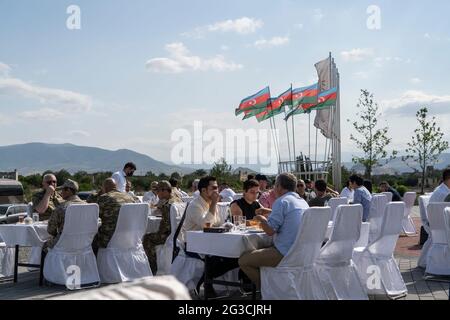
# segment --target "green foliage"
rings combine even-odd
[[[388,127],[378,128],[378,120],[381,115],[378,111],[379,109],[378,105],[374,100],[373,95],[367,90],[361,90],[361,95],[357,105],[358,111],[356,114],[360,121],[361,122],[353,121],[353,127],[360,137],[351,134],[350,139],[355,142],[357,146],[365,155],[361,157],[354,157],[352,162],[364,165],[366,171],[365,174],[366,178],[371,179],[372,175],[372,169],[379,165],[380,159],[387,157],[386,147],[391,143],[391,138],[388,138]],[[397,152],[393,151],[390,159],[394,158]]]
[[[403,185],[397,185],[393,187],[399,192],[399,194],[403,197],[406,192],[408,192],[408,187],[407,187]]]

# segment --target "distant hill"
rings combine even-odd
[[[400,157],[399,157],[385,164],[380,167],[374,168],[373,174],[377,175],[388,174],[392,175],[404,173],[413,172],[414,170],[409,167]],[[450,166],[450,153],[442,153],[439,158],[437,164],[434,165],[435,169],[441,170],[446,168]],[[365,168],[361,165],[356,165],[351,162],[345,162],[344,165],[345,167],[354,171],[363,173]],[[408,159],[408,163],[414,168],[420,170],[419,166]],[[382,160],[381,163],[385,163]]]
[[[144,175],[146,172],[151,171],[156,174],[162,173],[167,174],[178,172],[182,174],[191,173],[193,169],[180,167],[166,164],[150,157],[127,149],[122,149],[114,151],[93,147],[78,146],[71,144],[56,144],[34,143],[27,143],[18,145],[0,146],[0,171],[5,171],[17,169],[21,175],[27,175],[35,173],[41,173],[47,170],[57,171],[61,169],[65,169],[71,173],[79,171],[93,172],[116,171],[122,169],[125,163],[131,161],[136,164],[137,170],[135,174]]]

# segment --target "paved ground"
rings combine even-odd
[[[400,300],[449,300],[449,288],[450,278],[445,282],[432,281],[423,279],[424,273],[423,269],[417,267],[417,260],[420,255],[419,236],[417,235],[412,237],[401,236],[398,241],[395,252],[395,256],[399,263],[400,270],[408,290],[408,295]],[[18,283],[14,284],[10,281],[4,281],[0,280],[0,299],[43,299],[72,293],[61,286],[51,286],[39,287],[38,282],[39,272],[30,272],[21,266]],[[420,218],[418,207],[415,207],[412,214],[417,230],[420,230]],[[243,297],[239,292],[234,292],[229,299],[250,299],[249,295]],[[386,300],[388,297],[380,296],[371,296],[370,300]],[[25,250],[21,256],[21,260],[27,260],[27,254]],[[202,297],[193,297],[195,300]]]

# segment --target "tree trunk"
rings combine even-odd
[[[422,170],[422,182],[421,191],[421,195],[425,194],[424,193],[424,189],[425,177],[426,168]]]

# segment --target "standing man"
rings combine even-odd
[[[353,175],[349,177],[351,189],[355,191],[354,192],[353,204],[361,204],[363,208],[363,222],[366,222],[369,217],[372,197],[371,193],[367,189],[363,184],[364,182],[363,178],[357,175]]]
[[[443,173],[442,179],[442,183],[435,189],[430,198],[430,203],[443,202],[450,193],[450,169],[446,169]]]
[[[48,220],[53,212],[57,206],[64,202],[64,199],[60,196],[56,190],[57,182],[56,176],[52,174],[46,174],[43,178],[42,185],[42,189],[34,194],[32,195],[33,210],[40,214],[39,221]]]
[[[113,174],[112,177],[116,183],[117,189],[120,192],[126,192],[126,185],[127,181],[126,177],[130,177],[133,176],[133,175],[136,170],[136,166],[133,162],[129,162],[127,163],[126,163],[122,171],[118,171]]]

